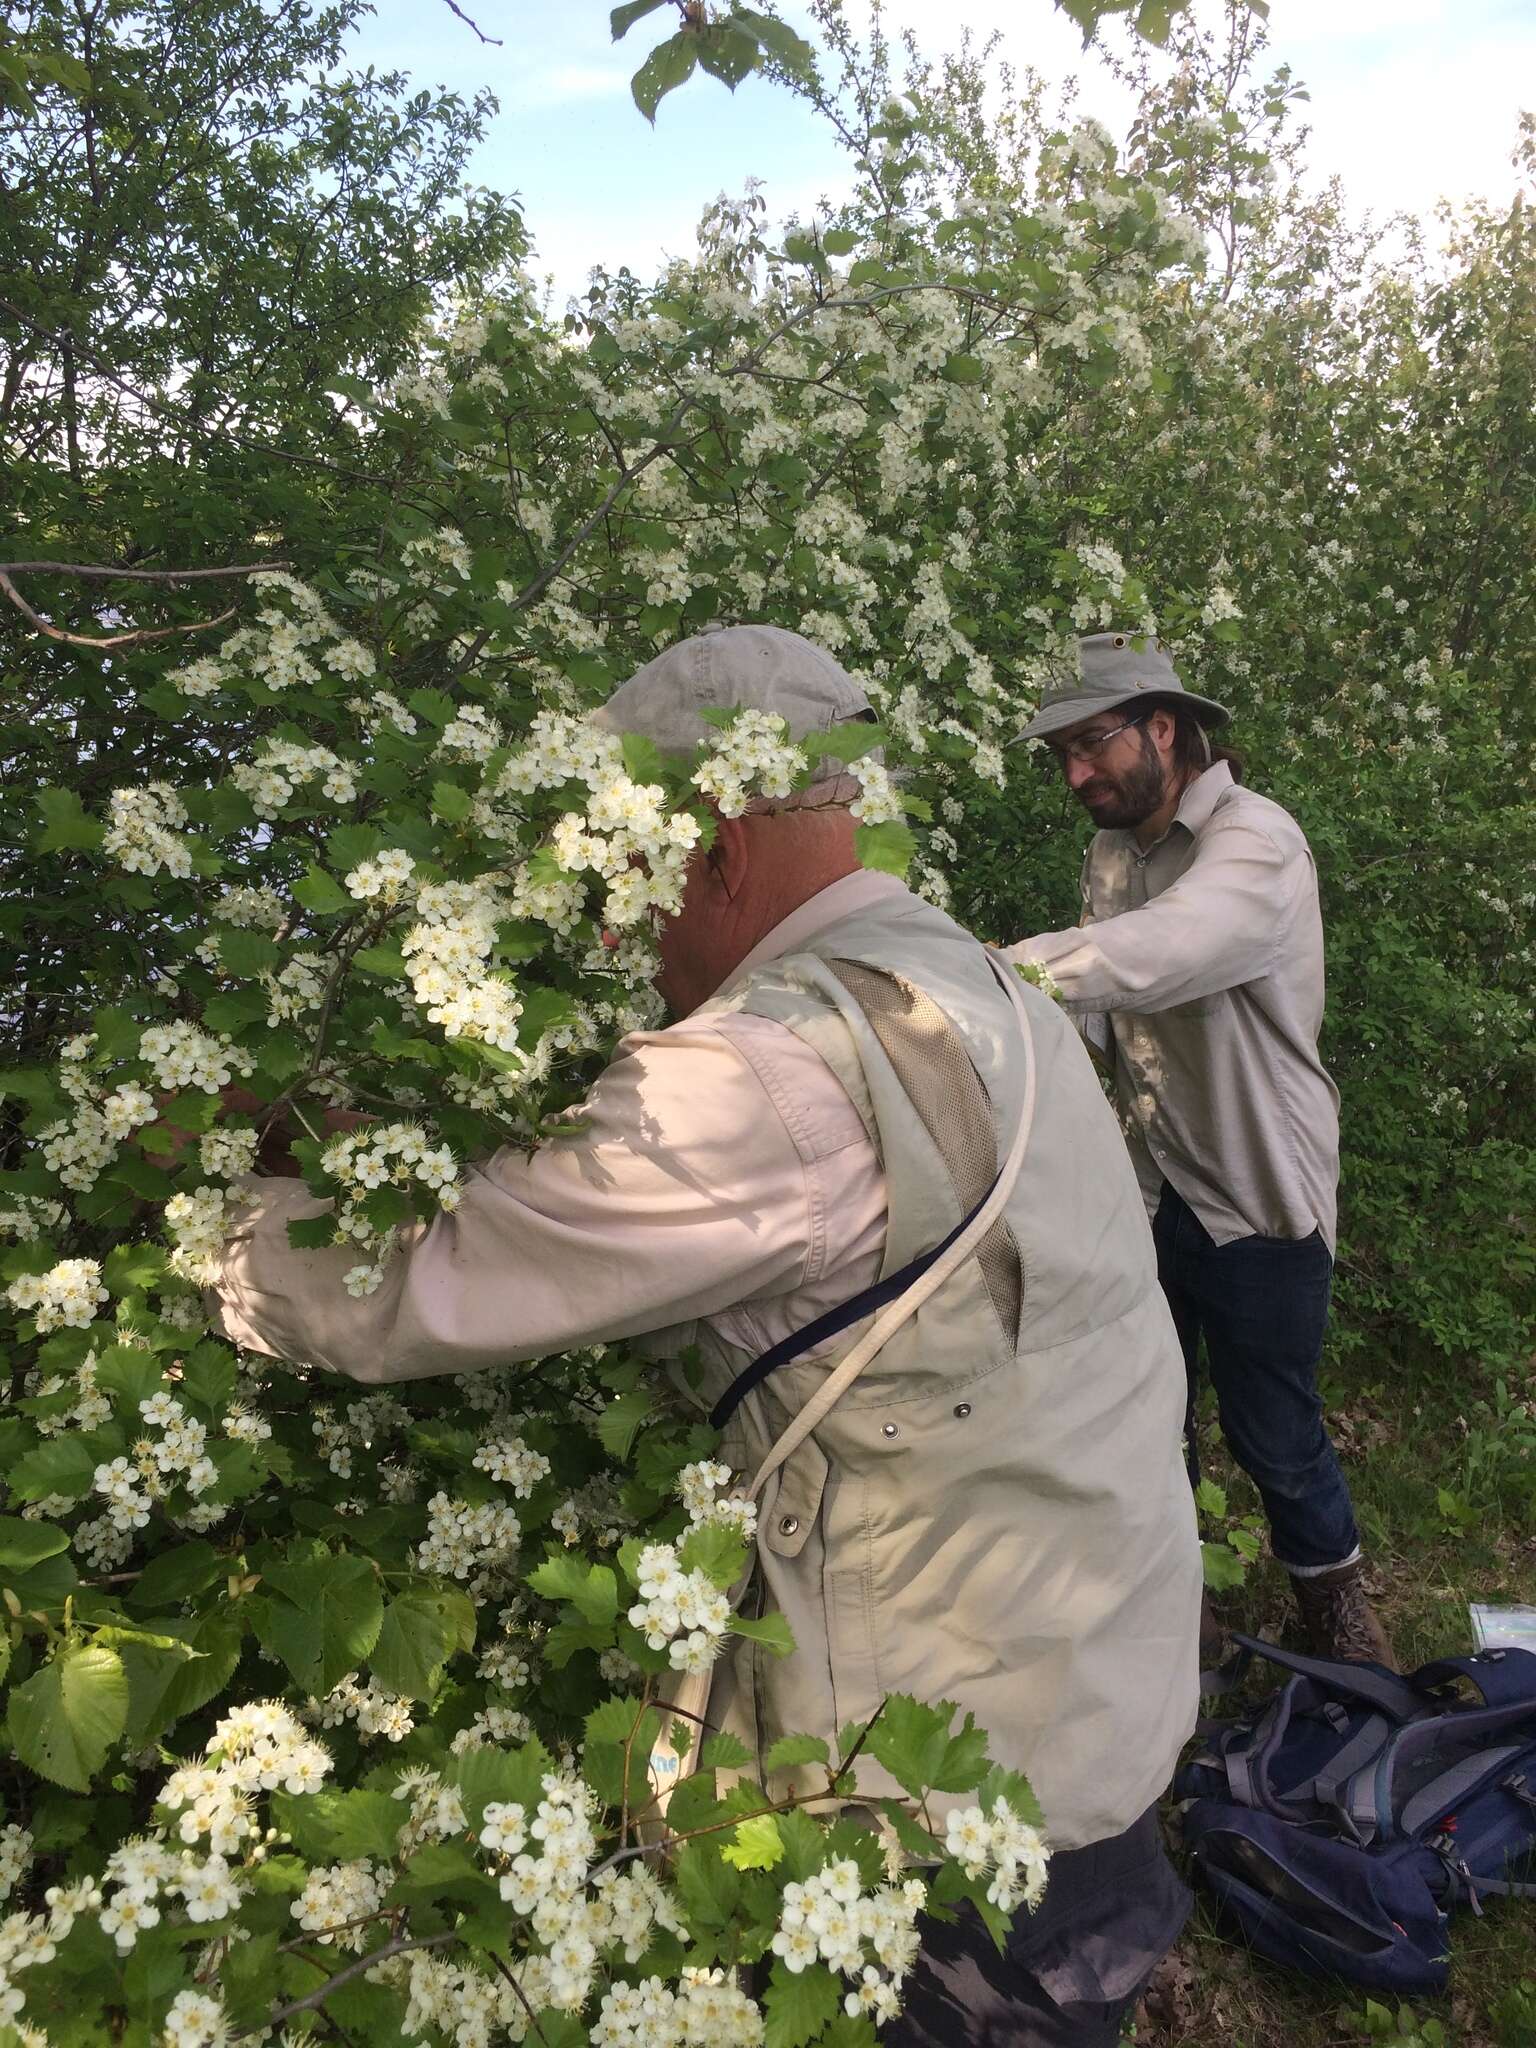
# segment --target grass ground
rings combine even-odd
[[[1522,1383],[1469,1383],[1444,1362],[1392,1370],[1378,1382],[1352,1362],[1345,1382],[1325,1386],[1330,1423],[1348,1474],[1378,1591],[1378,1604],[1405,1666],[1472,1648],[1468,1601],[1536,1603],[1536,1365]],[[1413,2014],[1368,2017],[1365,1991],[1316,1986],[1253,1957],[1203,1902],[1136,2020],[1136,2048],[1347,2048],[1369,2038],[1410,2048],[1536,2048],[1536,1901],[1491,1903],[1480,1920],[1464,1907],[1453,1920],[1451,1989],[1444,1998],[1415,2000]],[[1222,1604],[1223,1619],[1249,1633],[1283,1634],[1288,1620],[1287,1582],[1279,1568],[1265,1561]],[[1227,1486],[1234,1511],[1257,1506],[1251,1487],[1224,1459],[1213,1425],[1202,1430],[1203,1467]]]

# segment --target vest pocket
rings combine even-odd
[[[807,1438],[778,1472],[772,1498],[762,1504],[758,1540],[775,1555],[797,1557],[819,1517],[829,1468],[827,1459],[812,1439]]]

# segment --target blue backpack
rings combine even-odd
[[[1251,1719],[1202,1725],[1205,1747],[1174,1780],[1185,1840],[1200,1876],[1258,1953],[1313,1974],[1398,1993],[1441,1989],[1447,1980],[1447,1915],[1463,1900],[1479,1913],[1484,1895],[1536,1897],[1536,1656],[1512,1647],[1434,1662],[1400,1678],[1377,1665],[1311,1659],[1238,1635],[1243,1657],[1259,1656],[1293,1674]]]

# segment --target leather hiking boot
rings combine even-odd
[[[1361,1559],[1311,1577],[1291,1577],[1303,1638],[1302,1647],[1307,1654],[1336,1660],[1374,1662],[1395,1673],[1400,1669],[1387,1636],[1365,1592]]]

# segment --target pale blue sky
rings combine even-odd
[[[713,79],[698,78],[663,101],[654,131],[631,104],[628,78],[672,14],[666,8],[613,45],[602,0],[462,0],[467,10],[503,47],[483,47],[439,0],[376,0],[376,17],[353,39],[353,62],[406,69],[420,85],[490,86],[502,106],[474,168],[481,181],[519,194],[538,249],[537,270],[555,273],[557,308],[596,261],[648,273],[663,254],[689,250],[699,212],[720,190],[739,191],[748,175],[761,177],[775,219],[838,187],[847,173],[822,127],[783,92],[751,78],[732,96]],[[1536,106],[1536,0],[1272,0],[1272,62],[1287,61],[1311,89],[1312,163],[1318,176],[1337,171],[1359,205],[1427,210],[1437,198],[1506,192],[1520,107]],[[926,53],[937,55],[965,24],[981,35],[998,28],[1014,61],[1032,63],[1054,81],[1079,75],[1082,107],[1116,126],[1126,103],[1048,0],[887,0],[887,21],[912,24]]]

